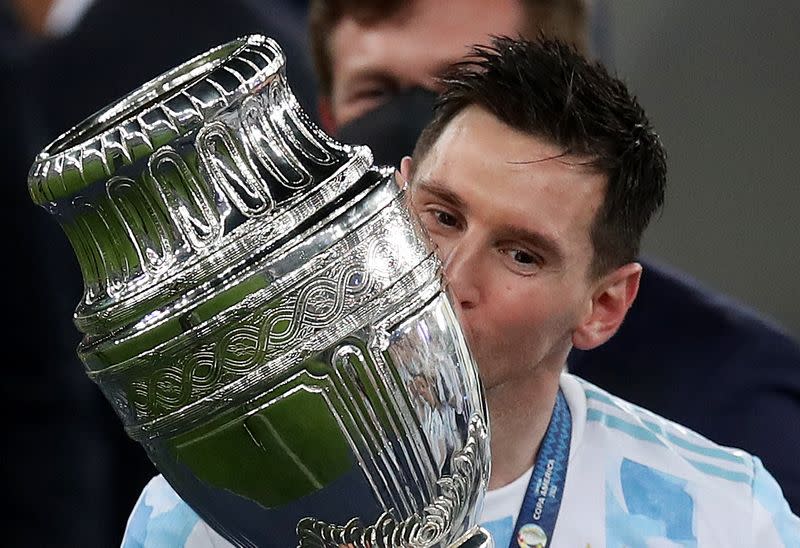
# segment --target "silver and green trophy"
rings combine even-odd
[[[156,78],[62,135],[37,156],[29,177],[30,196],[58,219],[76,252],[86,286],[73,318],[84,336],[78,350],[88,372],[118,413],[128,434],[140,444],[172,487],[211,527],[235,545],[266,547],[490,547],[491,539],[476,525],[490,469],[487,411],[476,369],[442,282],[440,264],[408,207],[391,169],[374,167],[369,148],[338,143],[312,124],[301,110],[285,79],[284,57],[276,42],[256,34],[217,47]]]

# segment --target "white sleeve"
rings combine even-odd
[[[764,467],[759,458],[753,456],[753,476],[752,491],[754,500],[753,521],[753,536],[750,546],[800,548],[800,518],[793,514],[777,482]]]
[[[143,490],[128,520],[121,546],[125,548],[219,548],[232,546],[207,526],[199,517],[177,494],[161,475],[152,479]]]

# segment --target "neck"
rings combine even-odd
[[[492,466],[488,489],[497,489],[512,482],[533,466],[539,447],[548,427],[557,396],[560,371],[551,371],[543,368],[526,375],[525,379],[516,379],[487,389],[486,394],[491,424],[491,444]]]

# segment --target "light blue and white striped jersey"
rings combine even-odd
[[[777,547],[800,548],[800,519],[793,515],[776,482],[763,467],[759,459],[739,450],[721,447],[692,431],[618,398],[575,376],[563,374],[560,384],[572,413],[573,427],[569,461],[559,517],[549,546],[591,548],[651,547]],[[508,547],[527,483],[524,479],[516,485],[516,493],[488,492],[482,524],[492,533],[498,548]],[[498,507],[512,499],[514,507],[498,513]]]
[[[547,546],[573,548],[671,547],[706,548],[747,546],[800,548],[800,519],[792,514],[777,484],[758,459],[740,450],[721,447],[690,430],[615,397],[577,377],[564,373],[561,383],[573,420],[570,454],[561,508],[553,537]],[[147,484],[130,517],[122,547],[175,548],[231,547],[184,503],[160,475]],[[497,548],[509,546],[514,525],[524,494],[530,472],[505,488],[487,493],[482,519],[483,524],[493,535]]]

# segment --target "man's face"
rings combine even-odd
[[[515,35],[518,31],[523,14],[518,0],[416,0],[388,19],[374,23],[361,24],[351,16],[344,16],[333,29],[329,42],[333,78],[331,95],[327,100],[327,106],[333,122],[339,127],[377,107],[394,93],[414,87],[436,90],[435,78],[448,66],[465,55],[472,44],[485,43],[490,34]]]
[[[605,194],[605,177],[579,165],[581,158],[559,156],[564,152],[554,145],[511,128],[481,108],[473,106],[456,115],[414,171],[411,186],[411,204],[436,245],[458,313],[487,389],[525,377],[536,367],[559,371],[571,346],[573,330],[591,314],[593,289],[589,269],[593,254],[589,230]]]

